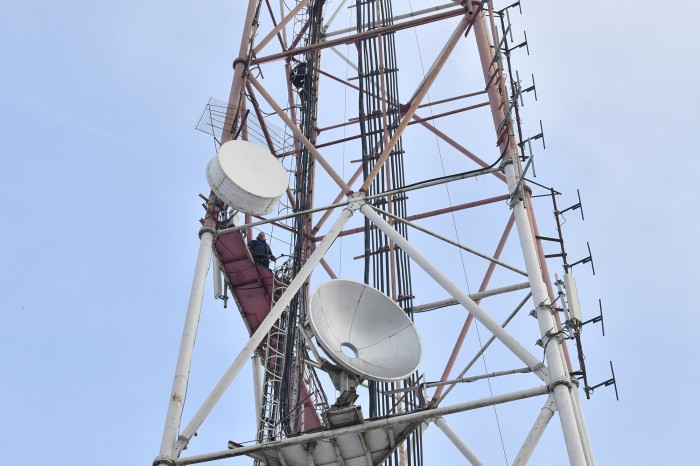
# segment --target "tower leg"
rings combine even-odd
[[[513,207],[518,233],[530,283],[531,290],[536,308],[536,315],[545,352],[549,376],[547,382],[554,394],[570,463],[583,466],[587,465],[575,412],[570,393],[572,385],[569,379],[560,345],[562,341],[557,334],[557,328],[545,283],[542,279],[539,262],[527,213],[522,201],[518,201]],[[510,191],[514,191],[517,180],[513,163],[506,165],[505,171]]]
[[[174,447],[181,419],[193,350],[200,317],[206,278],[208,272],[215,231],[205,227],[201,232],[199,250],[190,295],[174,378],[171,393],[161,445],[160,455],[153,464],[167,464],[167,460],[174,460]]]
[[[586,465],[586,457],[570,393],[572,385],[560,346],[563,342],[559,337],[551,301],[544,281],[530,221],[523,200],[519,200],[512,206],[535,307],[540,333],[545,351],[548,373],[547,383],[554,395],[570,464],[580,466]],[[485,81],[494,124],[500,141],[499,147],[503,156],[504,170],[510,195],[517,189],[519,173],[516,169],[519,162],[516,143],[511,124],[506,119],[511,117],[507,110],[511,104],[507,99],[507,94],[503,88],[504,77],[501,70],[499,56],[494,60],[494,52],[486,31],[485,20],[482,15],[474,23],[474,31]]]
[[[253,384],[256,419],[261,415],[263,400],[263,390],[262,386],[263,382],[262,371],[262,359],[256,350],[252,358],[253,380]],[[256,430],[259,427],[256,420]]]

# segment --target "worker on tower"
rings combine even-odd
[[[255,263],[262,265],[269,268],[270,260],[276,261],[276,257],[272,254],[270,246],[266,242],[265,232],[261,232],[257,235],[257,239],[248,242],[248,247]]]

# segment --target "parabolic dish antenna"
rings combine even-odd
[[[345,369],[369,379],[385,382],[402,380],[412,374],[418,367],[422,358],[422,348],[420,338],[414,324],[401,308],[388,297],[376,289],[355,281],[336,279],[324,283],[317,288],[311,299],[309,309],[309,318],[311,326],[320,345],[334,361]]]
[[[283,166],[278,159],[265,149],[251,142],[239,140],[232,140],[221,145],[217,154],[208,164],[206,168],[206,177],[211,188],[218,198],[228,205],[237,210],[256,215],[267,214],[275,210],[281,196],[286,190],[288,185],[287,174]]]

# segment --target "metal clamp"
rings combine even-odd
[[[516,203],[524,198],[524,191],[522,188],[525,176],[534,159],[535,158],[531,156],[528,160],[521,174],[517,183],[510,196],[509,203],[509,207],[512,209]]]
[[[571,390],[573,386],[571,382],[568,378],[562,377],[563,378],[559,378],[552,381],[548,384],[548,389],[550,392],[554,391],[554,388],[559,385],[564,385],[570,390]]]
[[[347,209],[353,212],[359,210],[362,206],[366,204],[365,198],[365,194],[362,192],[356,192],[348,195],[348,204]]]
[[[215,239],[217,235],[217,231],[214,229],[210,227],[204,227],[199,230],[199,234],[198,235],[200,239],[204,234],[205,233],[211,233]]]
[[[170,466],[174,466],[174,461],[171,459],[166,457],[160,456],[159,456],[155,458],[153,462],[153,466],[165,465]]]

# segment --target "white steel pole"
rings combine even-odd
[[[215,231],[210,228],[203,228],[200,233],[200,244],[181,341],[166,419],[159,456],[167,465],[167,459],[173,459],[174,447],[181,420],[194,344],[200,316],[206,278],[208,272]],[[154,464],[159,464],[157,458]]]
[[[518,201],[513,207],[518,233],[531,287],[538,322],[549,370],[549,377],[547,381],[555,396],[560,421],[571,465],[582,466],[587,464],[570,394],[572,384],[567,373],[560,346],[563,342],[558,336],[557,327],[553,314],[554,310],[551,305],[546,286],[542,278],[530,223],[522,201]],[[507,164],[505,171],[509,187],[512,191],[517,183],[513,164]]]
[[[205,419],[218,402],[237,375],[273,326],[294,296],[307,280],[314,268],[332,244],[353,213],[350,206],[342,211],[336,222],[291,282],[283,294],[235,359],[202,405],[181,433],[177,442],[176,449],[178,454],[182,451]]]
[[[483,466],[483,464],[447,423],[442,416],[434,420],[435,425],[441,430],[473,466]]]
[[[262,366],[262,359],[256,350],[252,358],[253,384],[255,407],[255,416],[256,422],[260,418],[262,410],[262,406],[263,390],[262,385],[263,381],[261,372]],[[256,431],[259,427],[256,423]]]
[[[572,401],[569,392],[572,386],[560,347],[562,342],[557,333],[557,327],[547,289],[542,277],[539,260],[530,222],[522,200],[518,200],[513,207],[513,211],[536,310],[536,314],[545,352],[549,376],[547,382],[555,397],[561,425],[571,465],[582,466],[587,464]],[[474,23],[474,30],[485,80],[488,85],[487,89],[495,127],[499,129],[505,120],[506,116],[503,110],[508,104],[506,95],[502,95],[496,86],[502,84],[503,77],[493,61],[493,53],[486,29],[484,17],[480,16]],[[514,193],[518,183],[518,174],[515,167],[518,163],[516,145],[510,124],[507,124],[508,135],[499,146],[504,155],[505,173],[510,194]],[[494,81],[492,74],[500,74]]]
[[[213,283],[213,291],[215,299],[219,299],[223,296],[222,288],[223,290],[222,278],[221,265],[217,255],[213,253],[211,257],[212,262],[213,274],[212,273]]]
[[[526,465],[541,437],[546,427],[553,416],[555,411],[555,402],[551,393],[540,412],[520,450],[512,465],[513,466],[517,466]]]
[[[588,464],[592,466],[595,466],[595,460],[592,449],[589,435],[583,412],[581,405],[578,388],[576,386],[571,392],[572,401],[574,406],[582,442],[584,447],[584,451]]]
[[[361,207],[361,212],[402,249],[429,275],[463,306],[497,338],[530,368],[538,376],[545,380],[546,371],[543,364],[494,320],[465,293],[446,276],[441,272],[410,243],[377,213],[373,209],[370,205],[366,204]]]

